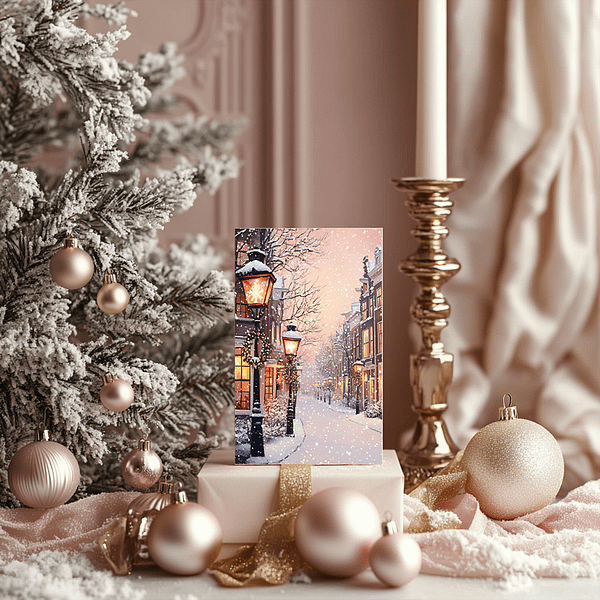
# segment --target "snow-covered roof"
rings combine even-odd
[[[240,276],[244,276],[256,274],[263,274],[272,271],[262,262],[257,260],[253,260],[248,262],[236,270],[236,275]]]

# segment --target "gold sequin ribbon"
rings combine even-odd
[[[293,465],[285,464],[280,466],[279,481],[279,509],[268,516],[263,524],[256,544],[241,546],[233,557],[215,561],[211,566],[214,576],[221,585],[227,587],[240,587],[251,584],[280,585],[286,583],[295,571],[306,566],[297,550],[294,538],[294,522],[299,509],[312,494],[311,465]]]
[[[433,476],[427,479],[411,492],[410,496],[419,500],[429,509],[417,514],[410,523],[407,533],[420,533],[433,531],[441,529],[452,529],[462,527],[458,517],[444,519],[436,515],[434,519],[431,511],[436,511],[443,503],[464,492],[464,488],[467,480],[467,473],[461,466],[463,451],[459,451],[456,456],[448,465]]]

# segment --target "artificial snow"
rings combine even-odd
[[[100,571],[95,569],[92,564],[85,556],[66,552],[52,551],[43,551],[24,560],[0,563],[0,599],[5,600],[89,600],[142,600],[147,594],[142,590],[134,590],[127,579],[117,578],[109,571]]]

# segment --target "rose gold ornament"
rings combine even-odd
[[[103,285],[97,293],[97,304],[102,311],[108,314],[118,314],[125,310],[129,302],[130,296],[128,291],[124,286],[117,282],[116,276],[108,270],[103,279]]]
[[[369,552],[372,546],[380,536],[380,518],[376,507],[365,495],[348,488],[334,487],[320,491],[308,499],[299,510],[294,526],[296,545],[301,556],[315,569],[327,575],[342,577],[349,577],[364,571],[369,565]]]
[[[199,504],[187,501],[187,495],[182,490],[177,496],[175,502],[162,510],[155,516],[148,534],[148,545],[151,557],[159,567],[175,575],[188,575],[199,574],[212,564],[218,555],[222,544],[222,529],[217,519],[210,510]]]
[[[154,518],[154,511],[160,511],[174,502],[177,496],[173,493],[173,482],[170,475],[165,475],[159,484],[158,492],[141,494],[131,502],[127,510],[127,535],[135,537],[135,546],[132,566],[145,566],[155,564],[149,554],[148,543],[147,539],[150,526]]]
[[[50,272],[53,279],[58,285],[68,289],[78,289],[86,285],[90,280],[94,272],[94,264],[89,254],[80,248],[77,239],[70,236],[64,240],[64,247],[57,252],[52,258],[50,262]]]
[[[100,391],[100,397],[102,405],[109,410],[116,412],[120,412],[128,408],[134,402],[134,392],[132,386],[127,382],[121,379],[113,377],[111,373],[107,373],[104,377],[104,383]]]
[[[60,444],[49,440],[49,433],[42,423],[36,433],[35,440],[19,449],[12,458],[8,471],[8,481],[11,490],[21,503],[32,508],[51,508],[64,504],[75,492],[80,482],[80,470],[76,458],[67,448]]]
[[[481,509],[490,519],[509,520],[539,510],[552,502],[561,487],[564,474],[564,461],[558,442],[544,427],[531,421],[518,418],[517,411],[509,394],[504,394],[499,420],[484,427],[471,439],[464,451],[462,465],[468,474],[466,490],[478,500]],[[510,403],[505,404],[507,397]]]
[[[146,439],[141,439],[138,443],[138,447],[127,454],[124,459],[122,465],[122,473],[125,480],[128,484],[136,489],[143,490],[148,489],[160,479],[163,469],[162,461],[156,452],[152,451],[150,441]]]
[[[420,573],[422,558],[422,552],[417,542],[407,534],[399,533],[395,522],[388,518],[382,525],[383,537],[376,541],[371,550],[369,559],[371,568],[377,577],[385,584],[392,587],[400,587],[414,579]]]

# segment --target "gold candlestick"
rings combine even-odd
[[[444,222],[451,213],[453,203],[447,195],[465,184],[463,179],[437,180],[414,178],[405,178],[392,181],[396,188],[407,193],[409,198],[406,202],[410,215],[419,223],[410,233],[419,241],[418,250],[398,265],[401,271],[415,280],[421,287],[421,291],[411,305],[411,315],[422,331],[422,349],[410,357],[410,377],[413,390],[413,410],[419,415],[412,441],[397,453],[405,475],[405,493],[409,492],[449,463],[459,450],[451,438],[441,414],[447,409],[446,392],[452,380],[453,366],[453,355],[446,352],[440,338],[441,331],[448,323],[451,308],[440,290],[441,286],[460,270],[460,263],[455,259],[447,256],[442,247],[442,241],[450,233]]]

